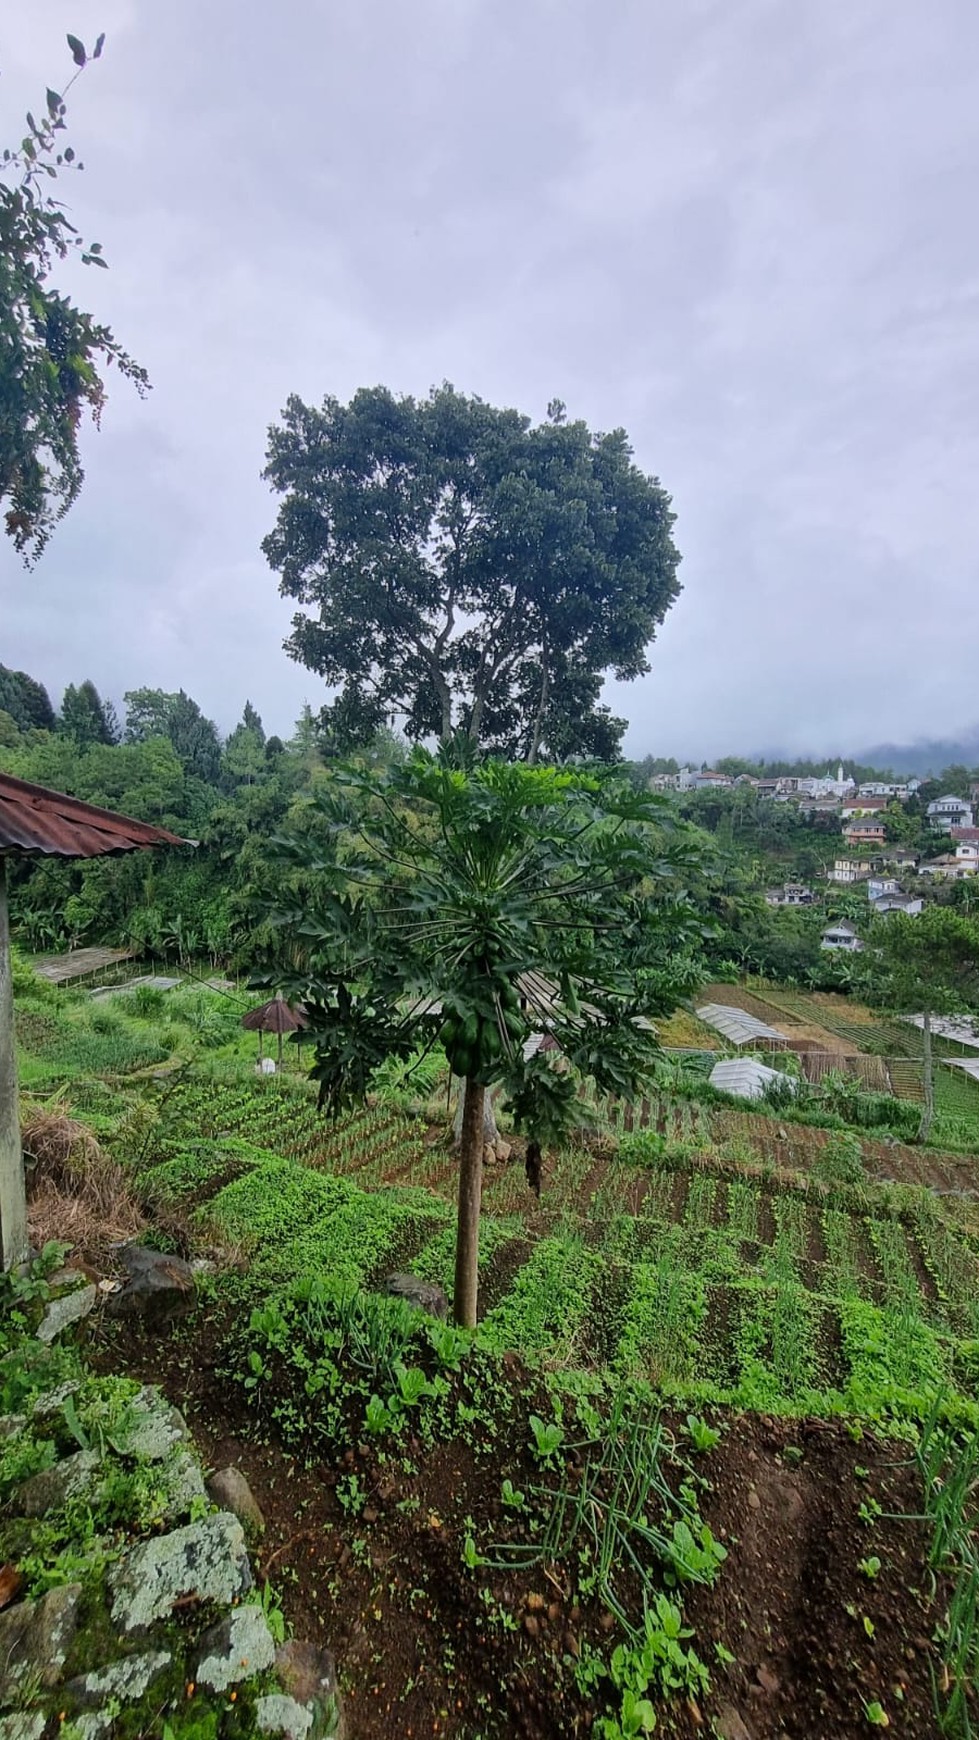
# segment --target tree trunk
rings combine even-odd
[[[484,1148],[494,1146],[498,1140],[499,1132],[495,1116],[495,1103],[500,1091],[499,1085],[486,1089],[484,1097],[484,1106],[482,1123]],[[465,1101],[465,1080],[459,1080],[459,1093],[453,1123],[453,1149],[458,1150],[461,1144]]]
[[[5,862],[0,856],[0,1248],[4,1272],[25,1259],[28,1249],[26,1194],[20,1131],[17,1074],[14,1036],[14,1020]]]
[[[918,1141],[922,1143],[928,1142],[934,1114],[934,1099],[933,1068],[930,1013],[926,1010],[923,1016],[923,1080],[924,1102],[918,1133]]]
[[[541,692],[527,759],[528,765],[536,765],[543,728],[544,716],[549,693],[549,674],[545,658],[543,668]]]
[[[454,1297],[453,1307],[455,1320],[460,1326],[473,1328],[476,1324],[478,1281],[478,1246],[481,1191],[485,1087],[468,1078],[465,1084],[460,1163]]]

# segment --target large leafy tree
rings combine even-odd
[[[127,355],[108,329],[56,291],[49,281],[55,262],[77,253],[84,264],[105,266],[100,243],[85,244],[50,185],[62,173],[80,167],[72,148],[61,143],[66,111],[64,95],[48,89],[40,121],[29,113],[20,147],[5,149],[0,160],[0,503],[6,503],[5,530],[29,562],[40,556],[53,528],[77,498],[83,478],[77,433],[86,408],[98,424],[105,397],[104,372],[113,364],[143,392],[148,384],[146,372]],[[69,36],[68,44],[79,71],[87,62],[86,50],[79,39]],[[99,37],[92,58],[99,58],[104,38]]]
[[[187,773],[205,783],[216,784],[220,773],[221,745],[216,725],[204,715],[198,704],[182,690],[175,693],[146,688],[127,692],[124,697],[126,708],[125,740],[131,743],[145,742],[153,737],[168,737]]]
[[[860,961],[867,978],[867,997],[899,1012],[922,1016],[924,1101],[918,1140],[928,1141],[934,1114],[932,1023],[935,1016],[953,1016],[979,1012],[979,921],[953,909],[935,905],[926,907],[919,916],[895,913],[877,918],[871,926],[868,949]]]
[[[359,390],[347,406],[327,397],[319,408],[290,397],[280,425],[271,428],[265,476],[282,497],[277,524],[262,546],[285,594],[301,604],[286,650],[340,691],[322,718],[339,748],[360,745],[395,714],[409,739],[448,739],[460,729],[479,745],[512,758],[613,756],[625,725],[598,702],[605,674],[629,680],[648,671],[647,649],[679,589],[669,495],[634,464],[625,432],[594,434],[555,403],[540,427],[514,410],[500,410],[445,385],[420,401],[379,388]]]
[[[221,757],[222,772],[227,789],[234,790],[238,784],[250,784],[263,777],[268,769],[265,731],[260,717],[250,702],[246,701],[242,719],[226,740]]]
[[[83,749],[94,744],[113,744],[118,742],[120,734],[115,712],[111,702],[104,702],[93,682],[87,679],[79,685],[70,684],[65,689],[62,700],[59,723],[60,730],[72,739],[79,748]]]
[[[591,773],[489,761],[465,771],[416,748],[404,763],[376,771],[340,770],[316,788],[283,845],[289,875],[273,914],[281,940],[270,981],[308,1006],[321,1101],[334,1110],[365,1095],[378,1068],[391,1057],[409,1060],[420,1047],[443,1047],[450,1069],[464,1080],[454,1310],[459,1323],[475,1323],[484,1105],[487,1086],[502,1081],[518,1124],[538,1146],[558,1140],[574,1121],[578,1084],[589,1078],[604,1093],[630,1097],[650,1072],[657,1048],[650,1022],[697,984],[700,924],[683,890],[692,854],[682,823],[675,826],[662,799]],[[530,1037],[548,1031],[556,1038],[562,1063],[555,1068],[553,1051],[528,1054]]]
[[[12,718],[20,731],[53,729],[55,722],[54,711],[46,688],[27,673],[10,669],[0,664],[0,708]]]

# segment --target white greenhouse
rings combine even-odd
[[[794,1078],[780,1071],[772,1069],[749,1056],[720,1060],[713,1068],[709,1077],[710,1086],[727,1094],[749,1100],[758,1100],[764,1097],[767,1088],[773,1084],[786,1086],[795,1093],[797,1084]]]

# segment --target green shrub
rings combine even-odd
[[[833,1131],[824,1146],[820,1149],[812,1166],[813,1175],[825,1182],[852,1185],[863,1183],[864,1176],[862,1145],[858,1137],[850,1131]]]
[[[16,947],[11,946],[11,967],[13,994],[16,1002],[31,1000],[38,1003],[51,1003],[57,1000],[57,990],[49,981],[37,974],[28,960]]]

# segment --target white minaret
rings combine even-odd
[[[838,766],[837,777],[837,782],[841,789],[844,785],[844,769],[841,761]]]

